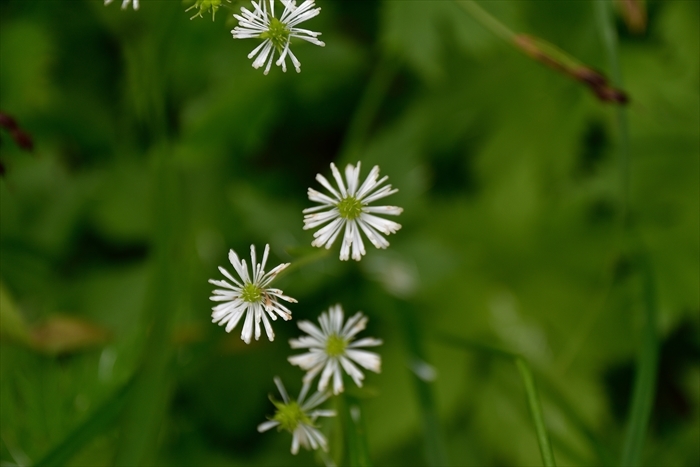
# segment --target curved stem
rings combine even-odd
[[[456,0],[456,3],[465,10],[476,20],[486,28],[507,42],[514,42],[517,34],[511,30],[506,26],[485,10],[474,0]]]

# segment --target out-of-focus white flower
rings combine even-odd
[[[292,454],[298,454],[300,444],[307,450],[321,448],[327,452],[327,440],[314,424],[318,417],[331,417],[337,414],[332,410],[313,410],[329,398],[329,394],[324,392],[315,392],[307,401],[305,399],[311,384],[305,383],[297,400],[291,400],[280,378],[275,377],[274,381],[283,399],[281,402],[271,399],[277,410],[274,416],[269,420],[260,424],[258,428],[258,432],[264,432],[274,427],[278,427],[278,430],[285,430],[291,433],[293,437],[291,449]]]
[[[249,344],[253,333],[253,324],[255,328],[255,340],[259,339],[261,332],[260,323],[262,319],[269,341],[274,340],[274,334],[267,315],[275,321],[278,314],[285,320],[291,320],[291,311],[277,300],[281,299],[296,304],[296,300],[283,294],[281,290],[268,287],[274,278],[290,264],[288,263],[281,264],[265,274],[264,270],[269,251],[269,245],[266,245],[261,263],[256,263],[256,251],[254,245],[251,245],[251,266],[252,274],[248,274],[248,268],[245,260],[240,260],[235,251],[230,250],[229,259],[239,277],[240,281],[233,277],[226,269],[219,267],[220,272],[231,281],[209,279],[210,283],[222,288],[214,290],[210,300],[224,302],[212,308],[212,321],[221,325],[226,324],[226,332],[230,332],[245,314],[245,320],[240,338]]]
[[[133,6],[134,11],[139,9],[139,0],[123,0],[121,8],[126,9],[131,2]],[[105,0],[103,4],[108,5],[114,1],[112,0]]]
[[[319,318],[320,328],[308,321],[303,321],[298,323],[299,328],[308,334],[297,339],[291,339],[290,344],[293,349],[302,348],[310,349],[307,353],[287,358],[291,364],[296,365],[307,371],[303,381],[308,384],[322,371],[317,389],[324,391],[327,387],[330,379],[333,378],[333,393],[337,394],[343,391],[342,369],[350,376],[358,386],[362,386],[363,374],[355,363],[366,369],[379,373],[381,369],[381,357],[375,353],[358,349],[362,347],[378,346],[382,344],[381,340],[373,338],[363,338],[353,342],[354,336],[366,327],[367,319],[360,311],[343,323],[343,310],[339,304],[330,308],[328,313],[323,312]]]
[[[301,72],[300,63],[290,48],[290,43],[293,38],[301,39],[320,46],[325,46],[323,42],[317,39],[320,33],[296,27],[299,24],[318,15],[322,8],[315,8],[315,0],[307,0],[297,7],[295,1],[287,0],[279,0],[285,8],[279,19],[275,15],[275,0],[260,0],[252,2],[253,12],[242,6],[240,14],[233,14],[240,24],[232,30],[233,38],[238,39],[256,38],[263,39],[262,43],[249,54],[248,58],[256,57],[252,65],[256,69],[266,65],[263,73],[267,75],[271,67],[276,51],[279,56],[275,64],[282,67],[282,71],[286,72],[286,57],[290,58],[297,72]]]
[[[319,192],[311,188],[307,189],[309,199],[321,205],[304,209],[304,229],[312,229],[327,224],[314,233],[315,239],[311,246],[330,248],[341,231],[345,227],[340,253],[340,260],[347,260],[352,249],[352,259],[359,261],[366,252],[360,233],[360,229],[375,247],[382,249],[389,247],[389,242],[382,236],[397,232],[402,227],[398,223],[378,217],[374,214],[399,215],[404,209],[393,206],[369,206],[369,203],[398,192],[389,185],[381,186],[389,177],[379,178],[379,167],[375,166],[362,184],[359,183],[360,163],[355,166],[348,164],[345,170],[346,186],[338,169],[331,163],[332,174],[337,184],[337,191],[322,174],[317,174],[316,180],[330,192],[331,196]]]

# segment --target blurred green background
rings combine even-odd
[[[629,214],[634,246],[620,228],[619,128],[614,105],[601,103],[585,87],[511,49],[450,1],[317,0],[323,12],[302,26],[321,33],[326,47],[295,44],[303,73],[254,70],[246,56],[257,42],[232,40],[233,12],[222,7],[215,18],[190,20],[186,2],[142,0],[139,12],[96,1],[3,0],[0,4],[0,108],[34,138],[33,154],[18,149],[9,132],[1,130],[0,255],[0,457],[3,465],[34,465],[59,446],[68,465],[323,465],[323,458],[306,451],[292,457],[288,433],[257,433],[256,426],[272,413],[273,376],[280,375],[292,394],[298,392],[302,372],[285,362],[300,319],[314,319],[335,302],[371,317],[366,335],[382,338],[383,373],[367,375],[365,388],[350,394],[361,400],[370,455],[374,465],[435,465],[434,446],[443,445],[448,465],[532,465],[542,462],[521,382],[512,362],[450,346],[436,333],[445,332],[520,353],[533,366],[556,459],[562,465],[594,465],[619,461],[644,325],[645,283],[636,260],[640,250],[650,265],[658,323],[659,369],[648,435],[642,451],[642,465],[698,465],[700,461],[700,69],[699,2],[691,1],[649,2],[647,31],[633,36],[616,16],[624,88],[629,94]],[[318,187],[313,176],[361,159],[364,176],[376,163],[399,191],[386,202],[405,208],[388,250],[369,249],[361,263],[338,261],[338,243],[327,256],[314,256],[311,232],[302,230],[307,187]],[[239,325],[230,335],[211,323],[208,278],[218,278],[230,247],[245,257],[250,244],[271,244],[271,264],[300,262],[275,284],[297,300],[293,322],[275,322],[276,340],[242,344]],[[488,1],[481,4],[514,30],[547,39],[595,69],[608,70],[608,60],[591,1]],[[437,373],[432,384],[415,378],[427,361]],[[331,423],[332,457],[341,443]],[[437,423],[432,424],[430,401],[437,405]]]

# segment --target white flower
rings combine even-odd
[[[139,7],[139,0],[123,0],[121,8],[126,9],[130,3],[133,3],[133,9],[138,11]],[[105,0],[103,4],[108,5],[114,1],[112,0]]]
[[[353,342],[355,335],[366,327],[367,319],[361,312],[356,313],[343,326],[343,311],[340,304],[330,308],[328,313],[323,312],[319,318],[320,328],[308,321],[298,323],[299,328],[308,334],[297,339],[291,339],[290,344],[293,349],[302,348],[308,348],[309,352],[287,358],[290,363],[308,371],[304,378],[304,382],[309,383],[323,370],[317,387],[321,392],[327,388],[330,378],[333,377],[333,393],[338,394],[344,390],[341,367],[350,375],[356,384],[361,387],[364,376],[355,363],[366,369],[379,373],[381,369],[381,359],[378,354],[357,348],[382,345],[382,341],[374,338],[363,338]]]
[[[254,245],[251,245],[251,263],[252,275],[249,275],[245,259],[241,261],[232,249],[229,253],[229,259],[241,280],[235,279],[226,269],[218,267],[222,274],[231,281],[209,279],[210,283],[223,288],[214,290],[211,300],[224,302],[212,308],[212,321],[221,325],[226,324],[226,332],[231,332],[244,314],[246,316],[241,335],[241,339],[250,344],[253,331],[253,320],[255,327],[255,340],[259,339],[261,332],[259,323],[262,319],[268,337],[270,341],[274,340],[274,334],[267,315],[275,321],[278,314],[285,320],[291,320],[291,311],[277,300],[281,299],[291,303],[296,303],[295,299],[282,294],[281,290],[268,287],[278,273],[288,267],[289,263],[280,264],[269,272],[265,274],[264,270],[269,251],[269,245],[266,245],[261,264],[256,263],[256,253]]]
[[[397,232],[401,228],[401,224],[378,217],[373,214],[399,215],[404,209],[393,206],[369,206],[369,203],[398,192],[389,185],[378,188],[389,178],[385,176],[379,180],[379,166],[374,166],[366,180],[359,187],[360,162],[355,168],[349,163],[345,170],[347,189],[336,166],[331,162],[331,169],[339,190],[334,189],[325,177],[318,173],[316,179],[331,193],[332,197],[309,188],[308,195],[310,200],[322,205],[304,209],[304,229],[312,229],[327,223],[324,227],[315,232],[312,246],[330,248],[345,225],[345,229],[340,254],[340,260],[348,260],[352,246],[352,259],[359,261],[366,252],[360,233],[360,229],[375,247],[382,249],[389,247],[389,243],[380,233],[387,235]]]
[[[253,8],[252,12],[242,6],[240,15],[233,14],[240,24],[232,30],[233,38],[238,39],[256,38],[263,39],[262,43],[249,54],[247,58],[252,58],[257,55],[252,66],[257,69],[263,66],[267,62],[264,72],[267,76],[274,58],[275,51],[280,55],[275,64],[282,67],[282,71],[286,72],[286,58],[289,56],[297,72],[301,71],[299,61],[290,49],[290,42],[292,38],[298,38],[320,46],[325,46],[323,42],[317,39],[321,33],[295,27],[299,24],[318,15],[322,8],[314,8],[316,0],[307,0],[297,7],[295,1],[287,0],[279,0],[285,8],[279,19],[275,15],[275,0],[259,0],[258,2],[252,1]]]
[[[323,434],[317,429],[314,423],[318,417],[331,417],[337,414],[332,410],[313,410],[329,398],[328,393],[317,392],[305,401],[310,385],[305,382],[297,400],[290,399],[280,379],[275,376],[274,381],[283,399],[282,403],[271,398],[277,410],[274,416],[268,421],[261,423],[257,428],[259,432],[264,432],[276,426],[291,433],[293,437],[291,449],[292,454],[297,454],[300,445],[307,449],[316,449],[320,447],[327,452],[327,441]]]

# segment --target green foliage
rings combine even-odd
[[[269,412],[275,374],[297,395],[302,373],[287,363],[288,339],[299,334],[296,324],[340,302],[349,314],[361,309],[370,319],[368,334],[381,338],[382,374],[368,374],[363,390],[345,396],[342,426],[355,448],[339,456],[362,465],[530,465],[542,460],[519,373],[509,362],[443,345],[439,330],[521,354],[531,365],[554,455],[560,465],[604,465],[621,459],[638,349],[647,338],[648,280],[654,284],[659,346],[655,396],[643,392],[651,406],[649,432],[633,435],[643,465],[698,465],[700,258],[700,86],[698,2],[648,2],[648,31],[634,37],[617,21],[623,87],[629,94],[629,216],[635,243],[621,233],[617,155],[620,138],[614,107],[601,103],[584,87],[508,47],[450,1],[318,1],[323,13],[312,20],[327,47],[294,44],[302,74],[254,70],[246,56],[258,43],[231,39],[228,4],[222,4],[216,21],[191,21],[179,2],[142,2],[138,12],[103,7],[102,2],[9,1],[0,3],[0,110],[14,117],[36,142],[35,154],[22,153],[1,129],[0,158],[7,172],[0,182],[0,459],[8,464],[127,465],[310,465],[336,458],[340,428],[319,422],[331,441],[330,458],[302,450],[296,458],[289,453],[289,436],[255,431]],[[338,244],[328,253],[312,249],[301,218],[315,175],[360,159],[364,176],[376,163],[398,191],[387,203],[404,208],[389,250],[369,249],[361,263],[338,261]],[[247,251],[250,244],[271,244],[270,264],[293,263],[274,284],[298,300],[292,322],[275,321],[276,340],[242,344],[238,328],[229,335],[210,322],[210,278],[218,277],[217,266],[227,266],[227,250]],[[607,71],[607,55],[588,2],[482,2],[489,12],[516,31],[540,36],[595,69]],[[59,315],[108,331],[106,340],[56,354],[43,352],[35,331]]]

